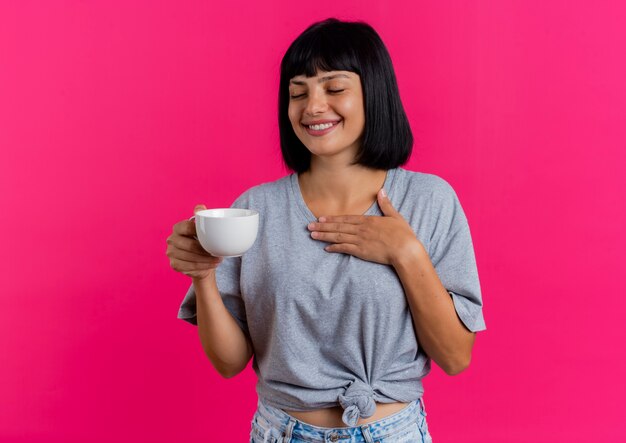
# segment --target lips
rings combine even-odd
[[[325,120],[318,120],[306,122],[302,122],[303,125],[306,126],[323,124],[330,123],[336,123],[340,121],[342,119],[327,119]]]
[[[308,125],[303,124],[304,127],[308,134],[315,136],[321,136],[327,134],[335,129],[341,121],[333,120],[320,120],[322,121],[309,122]],[[310,128],[316,125],[323,125],[323,127],[318,129]],[[330,124],[332,126],[326,126]]]

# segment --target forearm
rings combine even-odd
[[[469,366],[475,334],[467,329],[458,317],[451,297],[441,282],[426,251],[421,244],[415,244],[400,255],[393,265],[402,283],[410,308],[418,341],[424,350],[447,374],[453,375],[457,374]]]
[[[194,288],[196,295],[196,302],[198,331],[203,349],[212,364],[221,375],[228,378],[238,374],[245,368],[252,355],[252,348],[244,333],[225,306],[218,291],[214,273],[211,277],[201,280],[193,279]]]

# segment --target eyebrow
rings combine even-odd
[[[318,83],[320,83],[340,77],[346,78],[350,78],[348,75],[344,74],[333,74],[335,75],[324,76],[326,77],[321,77],[318,81]],[[304,85],[307,84],[303,81],[294,80],[290,80],[290,84],[299,85]]]

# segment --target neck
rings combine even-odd
[[[312,161],[310,169],[298,176],[300,186],[303,196],[309,201],[321,201],[330,206],[340,208],[347,208],[366,200],[375,200],[377,193],[384,183],[388,171],[368,168],[361,165],[337,164]]]

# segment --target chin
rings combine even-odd
[[[312,155],[318,156],[320,157],[333,156],[341,153],[342,151],[341,149],[331,148],[326,148],[328,149],[318,147],[313,149],[308,147],[307,148],[311,154]]]

